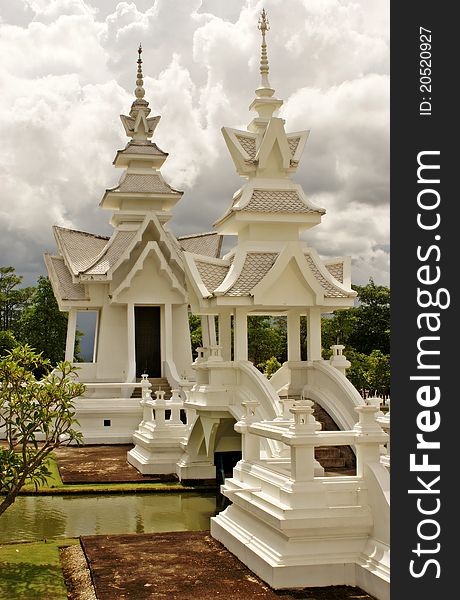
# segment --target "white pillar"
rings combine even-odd
[[[300,334],[300,313],[296,311],[290,310],[287,314],[287,360],[297,362],[301,361]]]
[[[248,351],[247,328],[247,312],[246,308],[238,307],[235,310],[234,335],[234,357],[235,361],[248,361]]]
[[[310,307],[307,314],[307,347],[308,359],[309,361],[316,360],[321,360],[321,310],[317,307]]]
[[[135,341],[135,317],[134,304],[130,303],[127,306],[127,372],[126,381],[129,382],[134,381],[136,373]]]
[[[204,348],[208,348],[212,345],[217,345],[212,342],[212,332],[210,326],[210,319],[209,315],[201,315],[202,338],[202,345]],[[215,328],[214,330],[214,339],[215,337]]]
[[[231,313],[229,312],[219,313],[219,345],[222,350],[222,357],[224,361],[231,361]]]
[[[74,360],[75,338],[76,334],[76,325],[77,309],[70,309],[68,314],[67,335],[66,339],[65,360],[69,362],[73,362]]]

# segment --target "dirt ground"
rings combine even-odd
[[[81,543],[88,562],[98,600],[214,600],[219,597],[235,600],[246,600],[252,598],[273,600],[374,600],[359,588],[343,586],[276,591],[269,588],[207,532],[172,532],[168,533],[99,536],[85,536],[81,538]]]
[[[79,447],[72,446],[59,448],[54,451],[56,457],[61,478],[64,484],[90,483],[94,484],[99,483],[174,482],[178,480],[176,474],[166,475],[143,475],[127,461],[127,452],[134,446],[130,445],[108,445],[92,446],[88,445]]]

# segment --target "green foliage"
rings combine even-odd
[[[35,291],[31,297],[29,305],[23,311],[19,320],[20,341],[28,344],[43,353],[43,357],[49,359],[53,365],[64,359],[67,330],[67,314],[60,311],[50,282],[47,277],[40,276]]]
[[[19,289],[16,288],[22,283],[22,276],[16,275],[14,267],[0,267],[0,330],[4,331],[9,330],[15,335],[18,333],[18,323],[21,312],[27,305],[34,290],[33,286]]]
[[[390,289],[384,286],[377,286],[371,278],[366,286],[353,286],[358,294],[358,305],[353,308],[334,312],[332,317],[322,319],[322,327],[323,357],[327,359],[330,355],[330,346],[337,343],[345,344],[346,348],[344,353],[352,365],[347,371],[347,376],[363,396],[376,395],[386,398],[390,393]]]
[[[196,349],[197,348],[202,346],[202,333],[201,316],[192,314],[189,314],[189,324],[191,340],[192,353],[194,358],[197,356]]]
[[[368,355],[374,350],[379,350],[385,354],[389,354],[390,350],[390,289],[384,286],[377,286],[371,278],[366,286],[352,286],[358,294],[358,305],[353,308],[346,310],[336,311],[331,318],[324,319],[322,324],[323,346],[328,349],[331,344],[341,343],[358,351]]]
[[[279,357],[285,349],[285,341],[279,327],[275,326],[272,318],[265,316],[248,316],[248,354],[249,360],[255,365],[265,362],[273,356]]]
[[[13,334],[10,330],[0,331],[0,357],[5,356],[6,352],[13,349],[18,343]]]
[[[26,345],[20,345],[8,352],[0,361],[0,427],[5,433],[7,446],[0,446],[0,494],[5,496],[0,504],[0,515],[13,503],[20,490],[28,480],[36,485],[43,483],[50,474],[45,460],[53,449],[65,444],[81,441],[81,434],[73,428],[77,423],[73,400],[84,392],[84,385],[75,381],[75,369],[70,363],[60,362],[55,370],[51,371],[50,361]],[[35,375],[36,371],[45,373],[39,380]]]
[[[369,368],[369,375],[368,379],[369,385],[369,395],[373,395],[386,398],[390,395],[390,356],[382,353],[380,350],[373,350],[368,358]]]
[[[256,366],[258,369],[262,371],[269,380],[273,374],[281,367],[281,364],[274,355],[272,357]]]

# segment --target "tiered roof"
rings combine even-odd
[[[224,259],[204,259],[193,254],[193,249],[184,256],[188,280],[195,291],[196,305],[193,310],[211,311],[220,305],[243,304],[260,309],[276,302],[276,311],[281,306],[342,306],[350,306],[356,293],[351,289],[349,259],[341,258],[322,261],[318,254],[300,239],[301,232],[319,224],[326,211],[309,200],[300,185],[290,180],[297,167],[309,134],[308,130],[286,133],[283,120],[273,115],[283,102],[274,96],[275,92],[268,80],[269,71],[266,40],[266,34],[269,28],[266,12],[262,11],[259,26],[262,36],[262,47],[260,67],[260,86],[256,89],[254,101],[250,105],[258,114],[246,131],[225,127],[221,130],[238,173],[248,181],[235,194],[229,207],[214,225],[219,232],[238,236],[238,244]]]
[[[117,152],[114,162],[116,167],[125,169],[118,185],[106,191],[100,204],[102,208],[115,210],[112,220],[115,229],[110,237],[54,226],[54,233],[60,255],[45,255],[45,261],[58,300],[65,305],[83,305],[91,299],[88,284],[109,283],[115,291],[123,288],[123,280],[132,276],[133,270],[139,266],[139,257],[144,257],[150,252],[154,252],[160,261],[168,266],[169,277],[179,289],[182,285],[184,277],[182,256],[183,248],[207,257],[219,257],[223,237],[215,232],[185,236],[177,240],[172,233],[163,227],[170,217],[169,212],[183,193],[173,188],[163,179],[160,169],[168,155],[150,140],[161,117],[150,117],[150,109],[144,95],[141,53],[143,48],[139,47],[139,51],[135,96],[129,115],[120,115],[126,133],[130,139],[125,148]],[[117,271],[123,265],[122,276],[116,276]]]

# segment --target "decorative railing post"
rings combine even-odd
[[[156,390],[155,393],[155,398],[152,402],[154,407],[155,413],[155,419],[157,426],[164,427],[166,423],[165,414],[166,409],[165,392],[162,390]]]
[[[180,390],[173,388],[171,398],[167,402],[167,406],[171,411],[170,418],[168,423],[172,425],[182,425],[182,422],[180,418],[180,412],[183,407],[183,402],[180,396]]]
[[[196,350],[197,356],[195,359],[195,363],[199,364],[197,363],[205,362],[208,360],[209,352],[209,348],[203,346],[199,346]]]
[[[139,426],[145,426],[146,423],[153,420],[153,412],[151,404],[151,389],[152,385],[148,378],[148,374],[142,374],[141,387],[141,399],[140,403],[143,409],[143,419]]]
[[[258,420],[256,416],[256,410],[259,405],[259,400],[248,400],[241,403],[245,411],[245,412],[241,420],[238,422],[236,430],[242,435],[242,459],[246,461],[256,461],[260,459],[260,437],[249,432],[250,425]]]
[[[390,468],[390,419],[391,421],[390,412],[390,408],[387,413],[382,415],[377,418],[378,423],[379,423],[384,431],[388,436],[388,440],[386,444],[386,449],[385,453],[381,457],[381,463],[388,468]],[[386,400],[388,406],[389,408],[390,403],[389,399]]]
[[[330,364],[338,370],[344,375],[346,374],[346,370],[352,365],[346,358],[343,354],[343,349],[344,351],[345,346],[340,344],[336,344],[329,347],[332,349],[333,353],[329,360]]]
[[[357,476],[362,477],[364,473],[364,465],[368,463],[380,463],[380,445],[384,444],[388,441],[388,437],[376,419],[377,415],[380,411],[380,406],[372,405],[368,405],[356,407],[359,417],[359,421],[354,425],[354,430],[357,434],[355,440],[356,447],[357,471]]]
[[[302,482],[314,480],[315,470],[315,458],[314,453],[315,445],[315,434],[319,424],[316,420],[313,414],[313,403],[310,399],[304,398],[296,402],[290,410],[294,418],[294,423],[290,426],[289,431],[293,433],[290,441],[291,453],[291,476],[294,482]]]
[[[222,347],[219,345],[211,345],[209,348],[209,355],[208,362],[219,362],[223,360],[222,355]]]

